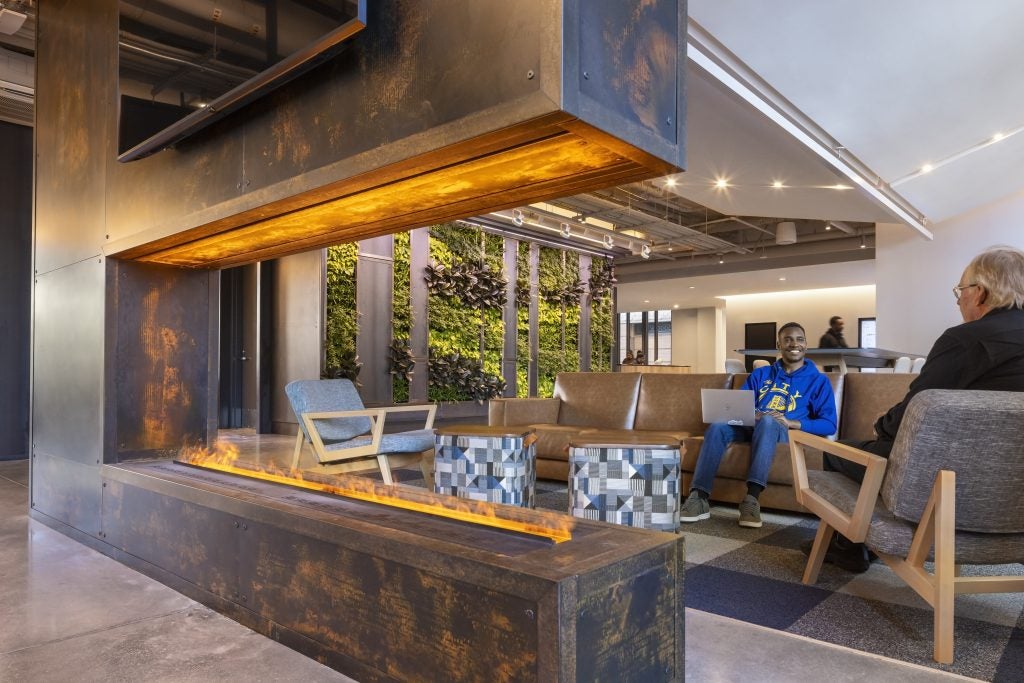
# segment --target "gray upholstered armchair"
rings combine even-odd
[[[803,433],[791,433],[791,451],[797,500],[821,519],[802,582],[815,583],[831,538],[836,530],[852,541],[865,543],[934,609],[934,658],[941,663],[952,663],[954,599],[957,593],[1024,592],[1024,576],[960,576],[960,565],[995,565],[1024,563],[1024,393],[977,391],[927,390],[915,396],[908,407],[889,460]],[[867,466],[863,484],[858,484],[839,473],[807,470],[804,458],[804,447],[820,449]],[[923,566],[926,561],[934,561],[934,573]]]
[[[285,392],[299,423],[292,468],[298,470],[304,444],[309,441],[316,457],[318,471],[331,474],[379,468],[385,484],[392,484],[391,467],[419,463],[426,479],[429,472],[429,456],[434,450],[433,424],[437,406],[433,404],[366,409],[353,383],[346,379],[328,380],[297,380],[286,385]],[[422,429],[389,434],[383,433],[386,416],[401,412],[425,412],[425,423]]]

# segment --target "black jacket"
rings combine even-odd
[[[819,341],[819,347],[822,348],[850,348],[849,347],[842,333],[835,333],[830,327],[821,337]]]
[[[904,399],[876,421],[875,428],[879,441],[894,441],[907,406],[913,396],[926,389],[958,389],[991,390],[1024,392],[1024,309],[994,309],[980,319],[947,329],[934,344],[918,377],[912,382]]]

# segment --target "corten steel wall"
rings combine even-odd
[[[0,202],[0,278],[0,407],[0,460],[27,457],[29,338],[29,312],[31,273],[32,176],[32,128],[0,121]]]

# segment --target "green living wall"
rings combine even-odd
[[[333,378],[347,378],[356,382],[360,366],[356,354],[356,338],[358,330],[358,321],[356,307],[356,278],[357,244],[347,243],[328,248],[326,258],[326,304],[323,376]]]
[[[430,266],[426,275],[430,292],[428,303],[430,368],[427,397],[432,401],[481,400],[501,395],[506,385],[500,374],[504,330],[501,308],[505,300],[505,281],[503,273],[503,238],[469,226],[451,223],[431,227],[430,233]]]
[[[422,273],[410,273],[410,242],[408,232],[394,235],[393,342],[389,351],[395,402],[409,401],[409,376],[415,372],[428,372],[428,398],[432,401],[484,400],[502,394],[506,385],[501,372],[504,329],[501,311],[505,301],[504,239],[469,226],[453,223],[430,227],[430,266]],[[579,325],[581,305],[591,305],[591,370],[610,371],[612,335],[611,286],[615,283],[610,260],[592,258],[590,285],[594,295],[588,303],[584,298],[577,253],[548,247],[539,247],[538,396],[551,396],[557,372],[579,370]],[[357,379],[360,366],[355,354],[358,317],[355,307],[357,244],[343,244],[327,249],[327,304],[324,376]],[[517,330],[517,396],[528,396],[529,342],[529,243],[519,241],[516,292]],[[428,286],[429,368],[414,368],[409,345],[412,317],[410,303],[411,277],[422,277]]]

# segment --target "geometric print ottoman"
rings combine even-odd
[[[667,531],[679,531],[679,497],[681,448],[679,439],[667,435],[649,434],[632,436],[617,432],[611,433],[595,431],[581,433],[570,442],[568,493],[570,512],[573,516],[636,527]]]
[[[530,508],[534,507],[536,475],[536,449],[532,429],[502,427],[460,425],[435,430],[435,465],[434,492],[488,502],[501,503]]]

